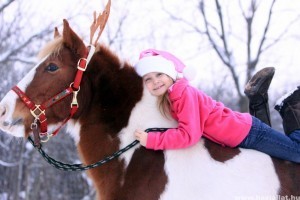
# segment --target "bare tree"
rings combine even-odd
[[[245,81],[247,82],[253,74],[261,58],[265,53],[269,49],[279,42],[288,32],[289,28],[294,25],[299,18],[291,19],[289,24],[285,27],[283,27],[280,33],[275,38],[269,37],[271,26],[275,24],[272,21],[276,0],[271,0],[268,7],[264,7],[265,19],[260,20],[257,18],[262,16],[258,14],[258,9],[262,3],[262,1],[256,0],[247,1],[247,2],[239,0],[239,7],[241,15],[239,16],[239,20],[229,15],[231,3],[217,0],[214,0],[214,8],[210,7],[207,7],[208,2],[204,0],[199,0],[197,8],[203,21],[203,25],[196,24],[191,21],[182,18],[167,11],[172,18],[173,19],[180,21],[192,28],[197,33],[202,36],[206,36],[214,51],[223,64],[230,72],[234,85],[234,87],[239,99],[239,110],[244,111],[248,111],[248,102],[242,91],[245,82],[241,82],[240,78],[240,74],[237,69],[239,64],[235,61],[242,59],[236,57],[242,54],[246,55],[244,61]],[[253,34],[254,26],[257,30],[256,24],[254,24],[255,19],[257,21],[265,21],[264,25],[261,27],[261,34],[255,34],[255,39]],[[245,27],[243,33],[235,33],[231,26],[241,26]],[[236,48],[236,44],[233,40],[239,41],[245,45],[241,53],[241,48]],[[214,17],[212,17],[212,12],[214,12]]]

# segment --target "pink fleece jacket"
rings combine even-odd
[[[171,103],[171,109],[172,115],[178,122],[178,128],[170,129],[162,133],[158,132],[149,132],[147,140],[146,148],[158,150],[163,149],[177,149],[191,146],[198,142],[202,135],[207,138],[217,143],[231,147],[235,147],[240,144],[249,132],[252,124],[252,116],[248,113],[242,113],[233,111],[225,106],[221,103],[214,100],[212,98],[201,91],[189,85],[187,79],[180,79],[169,88],[169,96]]]

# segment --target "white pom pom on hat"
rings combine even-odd
[[[140,76],[143,76],[148,73],[153,72],[159,72],[164,73],[168,75],[174,80],[178,77],[180,73],[183,73],[184,78],[185,78],[190,81],[196,77],[195,74],[196,70],[190,70],[189,71],[190,67],[186,67],[178,58],[171,54],[167,52],[154,49],[148,49],[146,50],[141,52],[140,55],[139,59],[140,59],[135,66],[135,68],[137,72]]]
[[[183,77],[190,81],[190,82],[195,80],[196,78],[197,80],[198,71],[193,67],[189,67],[191,66],[184,68],[183,71]]]

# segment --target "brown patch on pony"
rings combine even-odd
[[[288,195],[289,196],[293,195],[294,196],[300,196],[300,164],[298,164],[283,160],[275,158],[272,158],[275,168],[277,174],[281,185],[279,192],[278,190],[278,195],[284,196]]]
[[[93,106],[94,108],[93,113],[97,113],[97,118],[113,132],[117,134],[120,130],[128,125],[128,121],[132,110],[135,105],[142,97],[143,87],[142,82],[142,78],[138,76],[133,67],[125,63],[125,66],[121,65],[120,59],[107,48],[105,46],[101,46],[100,50],[95,53],[86,72],[88,80],[93,87]]]
[[[224,162],[233,158],[238,155],[239,155],[240,151],[238,148],[234,148],[224,147],[211,141],[207,139],[204,140],[204,145],[208,151],[211,157],[215,160],[221,162],[225,163]]]
[[[168,181],[167,175],[164,170],[164,166],[165,160],[164,156],[163,151],[158,151],[148,150],[143,147],[141,147],[135,151],[130,162],[126,171],[124,179],[124,183],[119,192],[116,199],[129,200],[155,200],[160,199],[160,196],[163,192]]]
[[[112,138],[105,125],[97,124],[99,123],[93,124],[92,122],[89,124],[83,124],[81,130],[80,136],[81,136],[78,146],[78,150],[82,161],[86,164],[94,163],[117,151],[119,146],[119,139],[116,137]],[[124,167],[124,163],[118,159],[115,159],[103,165],[93,169],[89,170],[88,173],[92,180],[96,190],[99,197],[96,199],[115,199],[116,194],[120,191],[121,184],[120,184],[123,179]]]

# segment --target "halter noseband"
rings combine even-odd
[[[85,58],[80,58],[77,64],[77,72],[75,76],[74,82],[71,83],[70,86],[46,101],[41,104],[35,104],[18,86],[14,86],[12,89],[19,97],[22,101],[29,109],[31,114],[34,118],[32,125],[31,123],[31,128],[33,132],[34,138],[34,142],[36,146],[40,146],[40,142],[47,142],[51,137],[56,135],[62,127],[69,119],[73,117],[79,107],[77,99],[77,95],[80,90],[80,85],[84,71],[86,70],[87,66],[93,55],[95,51],[95,47],[92,45],[87,46],[87,52]],[[72,98],[70,114],[62,123],[53,133],[48,133],[47,124],[46,109],[52,106],[62,100],[69,95],[73,93],[73,98]],[[46,138],[41,141],[40,137]]]

